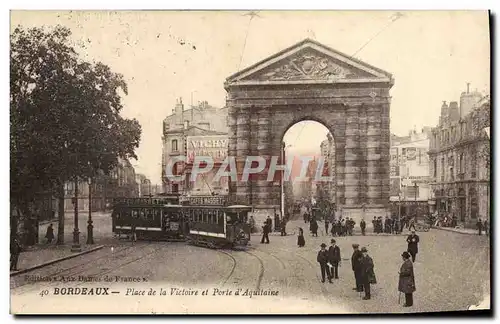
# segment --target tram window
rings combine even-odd
[[[209,223],[213,223],[213,213],[212,211],[208,211],[207,214],[208,215],[207,218],[207,222]]]
[[[132,210],[132,218],[138,218],[139,216],[139,214],[137,210]]]
[[[222,211],[218,211],[217,214],[217,224],[221,225],[224,224],[224,213]]]
[[[248,213],[243,211],[239,213],[239,221],[242,223],[247,223],[248,217]]]
[[[238,218],[236,217],[238,217],[237,213],[231,212],[226,212],[226,219],[228,223],[228,224],[232,224],[236,222],[237,222]]]

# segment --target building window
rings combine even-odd
[[[470,213],[471,219],[477,219],[478,215],[478,214],[477,193],[476,193],[475,189],[470,189],[469,192],[470,209]]]
[[[464,153],[460,154],[459,159],[459,172],[461,175],[464,171],[464,158],[463,154]]]
[[[444,181],[445,171],[445,160],[444,156],[441,160],[441,181]]]
[[[178,141],[175,139],[171,141],[172,150],[173,152],[178,151]]]
[[[178,193],[179,191],[179,185],[177,184],[172,184],[172,193]]]
[[[471,178],[476,178],[477,162],[477,158],[476,153],[474,150],[471,155]]]

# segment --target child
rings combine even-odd
[[[304,247],[305,245],[305,240],[303,234],[303,229],[301,228],[299,228],[298,242],[298,246],[300,247]]]

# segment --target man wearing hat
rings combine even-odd
[[[331,271],[331,278],[338,279],[339,279],[338,274],[338,267],[341,260],[340,248],[336,245],[336,241],[335,239],[331,239],[331,245],[329,248],[328,253],[329,257],[329,261],[332,266]]]
[[[401,267],[399,272],[399,276],[398,291],[405,294],[405,302],[404,307],[411,307],[413,304],[413,293],[416,289],[415,284],[415,280],[412,261],[411,263],[410,258],[410,254],[406,251],[402,253],[403,263]]]
[[[354,250],[351,259],[352,269],[354,273],[356,285],[356,287],[352,289],[355,290],[359,292],[363,292],[363,287],[360,280],[361,268],[361,266],[360,262],[363,256],[362,254],[359,250],[359,244],[353,244],[352,246]]]
[[[412,258],[412,262],[415,262],[416,256],[416,255],[418,252],[418,250],[419,236],[415,234],[415,230],[412,230],[411,234],[407,237],[408,248],[407,250],[411,256]]]
[[[319,262],[320,266],[321,274],[323,284],[325,281],[325,273],[330,283],[332,283],[331,278],[331,273],[329,268],[327,264],[329,260],[328,252],[326,249],[326,244],[322,242],[320,251],[318,253],[317,258],[317,262]]]
[[[372,258],[368,255],[366,247],[363,247],[361,250],[362,256],[360,262],[360,270],[359,279],[365,293],[363,300],[367,300],[371,299],[371,293],[370,284],[376,283],[376,280],[374,270],[374,264]]]

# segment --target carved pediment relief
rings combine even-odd
[[[390,81],[392,78],[390,74],[325,46],[312,40],[305,40],[297,44],[229,77],[227,81],[229,84],[236,83],[259,82],[267,82],[306,81],[333,82],[341,80],[348,82],[358,79],[377,81]]]

